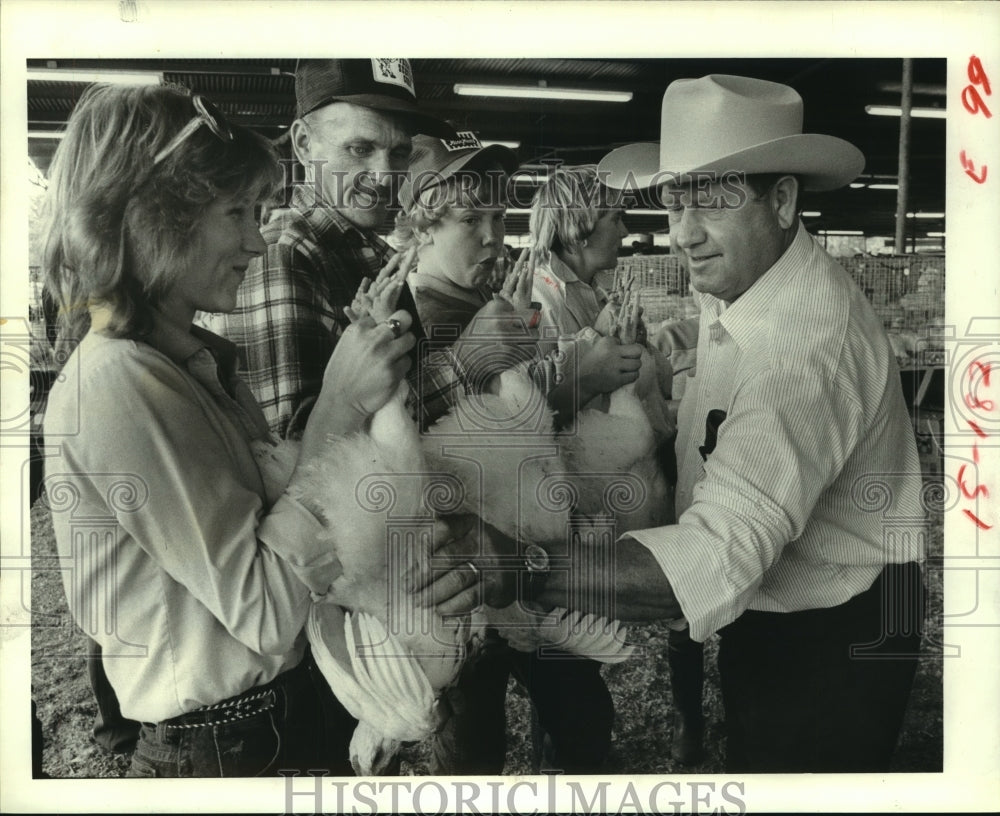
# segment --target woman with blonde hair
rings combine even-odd
[[[49,463],[47,489],[60,555],[74,563],[64,574],[69,606],[78,624],[101,644],[106,672],[125,716],[142,723],[130,776],[248,776],[317,768],[350,774],[346,748],[355,722],[337,702],[315,667],[302,631],[313,593],[322,593],[339,573],[337,558],[320,540],[321,521],[286,493],[270,505],[250,442],[268,439],[267,423],[237,372],[237,351],[232,344],[191,324],[196,311],[231,311],[248,263],[265,250],[254,212],[280,179],[276,157],[266,139],[228,122],[206,99],[173,87],[95,86],[87,90],[74,110],[51,169],[50,227],[46,248],[47,285],[58,301],[64,348],[75,347],[48,401],[45,436],[60,447]],[[298,467],[316,455],[328,435],[352,434],[391,396],[408,366],[410,315],[399,311],[388,321],[361,320],[345,332],[327,368],[322,391],[305,431]]]
[[[611,193],[600,184],[595,165],[558,167],[539,188],[532,202],[529,224],[534,272],[532,297],[542,305],[541,335],[554,345],[555,337],[575,334],[585,328],[595,326],[607,296],[593,288],[594,277],[599,271],[615,269],[622,239],[629,234],[623,223],[623,209],[611,200]]]

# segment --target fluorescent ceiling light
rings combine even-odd
[[[859,182],[854,182],[849,185],[850,188],[855,189],[864,188],[867,186],[865,183]]]
[[[804,217],[819,217],[823,214],[819,211],[804,211],[800,214]]]
[[[884,190],[898,190],[899,188],[898,184],[893,184],[879,183],[877,184],[872,184],[868,185],[869,189]]]
[[[901,117],[901,107],[897,106],[873,105],[865,105],[865,111],[870,115]],[[917,118],[931,118],[944,119],[947,115],[946,109],[936,108],[925,108],[913,107],[910,112],[912,117]]]
[[[161,85],[162,77],[161,72],[139,71],[121,71],[105,70],[83,71],[56,69],[28,69],[27,74],[27,80],[84,83],[102,83],[140,85]]]
[[[27,136],[30,139],[47,139],[58,140],[63,139],[65,135],[65,131],[28,131]]]
[[[481,144],[485,147],[497,145],[505,147],[514,150],[520,147],[520,141],[487,140],[481,140]]]
[[[831,236],[860,236],[864,235],[864,232],[859,230],[818,230],[819,234]]]
[[[506,215],[529,215],[531,212],[531,210],[526,208],[508,208],[505,212]]]
[[[665,216],[666,214],[664,210],[644,209],[625,209],[625,215],[640,216]]]
[[[936,238],[943,238],[946,236],[946,232],[930,231],[926,233],[927,237]]]
[[[633,92],[560,88],[548,87],[543,85],[535,86],[518,86],[486,85],[463,83],[455,83],[453,90],[456,95],[512,98],[560,99],[565,100],[613,102],[629,102],[633,96]]]
[[[933,212],[929,213],[925,212],[908,212],[906,215],[907,218],[928,219],[940,219],[945,217],[944,212]]]

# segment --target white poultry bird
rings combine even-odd
[[[463,485],[474,491],[483,483],[453,475],[455,460],[442,469],[426,461],[416,425],[405,410],[406,384],[371,418],[366,432],[328,440],[322,453],[297,469],[299,442],[255,443],[254,452],[271,502],[285,489],[319,517],[343,570],[324,597],[314,599],[306,629],[318,665],[339,700],[359,722],[351,741],[351,762],[360,775],[378,774],[388,767],[401,743],[428,737],[440,724],[439,700],[443,691],[455,681],[475,635],[498,610],[489,610],[461,623],[441,618],[433,608],[417,608],[401,587],[403,572],[409,564],[429,556],[434,513],[462,512]],[[631,653],[617,624],[559,610],[544,618],[516,605],[503,611],[503,623],[525,627],[528,640],[573,649],[573,645],[611,660],[624,659]],[[381,275],[370,291],[363,286],[357,298],[367,293],[369,303],[355,301],[355,317],[366,310],[378,317],[370,301],[373,296],[392,296],[391,282],[405,278],[407,263],[402,262],[399,277]],[[536,397],[531,389],[508,389],[507,422],[511,411],[525,411]],[[535,532],[547,541],[564,534],[565,516],[557,514]],[[507,495],[508,484],[489,495]]]
[[[296,470],[300,442],[254,443],[254,453],[271,502],[285,489],[323,521],[324,534],[343,568],[325,595],[314,599],[305,629],[318,665],[337,697],[359,722],[350,744],[351,761],[359,775],[379,774],[391,763],[400,742],[425,738],[440,724],[437,704],[440,694],[458,675],[472,634],[470,624],[444,620],[431,608],[416,607],[401,585],[406,568],[430,553],[433,524],[436,501],[449,491],[429,482],[416,428],[405,408],[408,387],[402,382],[393,397],[371,417],[366,432],[328,439],[325,448]],[[363,283],[349,313],[353,320],[367,313],[378,319],[390,314],[412,258],[398,256],[373,283]]]
[[[561,444],[553,429],[553,415],[544,396],[520,368],[503,371],[497,394],[465,395],[422,436],[425,459],[431,471],[456,476],[464,487],[458,512],[475,514],[512,540],[536,543],[561,543],[581,528],[570,523],[576,495],[573,480],[560,453]],[[546,645],[607,663],[622,662],[632,655],[634,648],[625,644],[625,630],[618,621],[557,607],[550,610],[519,600],[503,608],[482,607],[484,623],[498,629],[512,647],[529,652]]]
[[[295,480],[288,485],[300,443],[287,439],[276,446],[256,442],[254,452],[265,481],[275,486],[286,482],[288,493],[313,511],[324,524],[324,533],[341,562],[342,572],[325,596],[314,599],[306,629],[317,663],[339,700],[359,722],[351,743],[351,762],[361,775],[380,774],[394,757],[400,742],[423,739],[439,725],[437,698],[455,680],[464,659],[471,634],[470,625],[445,621],[430,608],[415,607],[400,583],[406,567],[429,552],[433,517],[426,508],[425,493],[428,484],[416,428],[405,409],[406,384],[371,419],[368,432],[329,440],[322,454],[297,471]]]
[[[574,509],[577,515],[591,517],[614,517],[618,533],[663,525],[673,520],[673,497],[665,478],[657,456],[657,449],[668,441],[672,424],[666,412],[666,403],[659,391],[657,371],[653,355],[644,348],[639,380],[618,389],[611,394],[606,411],[589,404],[577,413],[573,426],[557,436],[565,469],[571,476],[577,497]],[[573,341],[577,344],[592,342],[592,330],[586,329]],[[560,342],[560,347],[568,359],[576,352]]]

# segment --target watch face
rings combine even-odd
[[[524,555],[527,568],[530,572],[544,572],[549,570],[549,557],[547,551],[535,544],[528,544],[525,548]]]

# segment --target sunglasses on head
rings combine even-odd
[[[167,145],[154,156],[153,162],[154,166],[163,161],[173,153],[194,133],[204,124],[220,141],[228,143],[233,141],[233,135],[230,126],[216,106],[201,95],[195,94],[190,98],[195,109],[195,115],[177,134]]]

